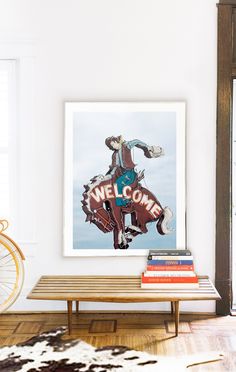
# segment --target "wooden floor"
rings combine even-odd
[[[188,368],[192,371],[236,371],[236,317],[217,317],[210,315],[189,315],[181,314],[179,332],[179,336],[174,338],[174,323],[170,314],[148,313],[95,313],[81,312],[79,315],[73,314],[73,331],[71,336],[63,336],[66,338],[79,338],[95,346],[101,346],[118,344],[155,354],[172,356],[196,353],[197,352],[216,351],[225,352],[225,357],[223,361]],[[11,345],[25,340],[41,332],[49,330],[62,325],[67,325],[67,317],[66,313],[53,313],[11,314],[0,314],[0,345]]]

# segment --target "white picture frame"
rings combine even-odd
[[[64,212],[63,235],[63,256],[146,256],[149,249],[167,248],[186,249],[186,213],[185,154],[185,117],[186,107],[185,102],[65,102],[64,164]],[[167,235],[157,238],[152,231],[148,239],[149,232],[140,237],[136,237],[133,241],[139,241],[139,246],[133,248],[132,243],[128,249],[114,249],[112,242],[112,233],[105,234],[94,225],[85,222],[86,216],[83,211],[81,202],[83,185],[88,183],[96,174],[105,174],[111,163],[111,153],[104,143],[106,137],[123,134],[128,141],[138,138],[143,141],[150,141],[149,145],[158,145],[164,147],[165,155],[158,159],[143,159],[140,149],[135,150],[140,161],[138,165],[138,172],[144,168],[148,175],[146,182],[153,193],[157,188],[163,196],[157,196],[161,203],[168,204],[168,195],[175,211],[174,217],[175,221],[169,241],[164,239]],[[81,216],[85,217],[83,222]]]

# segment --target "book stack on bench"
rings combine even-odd
[[[195,272],[194,273],[193,257],[191,253],[188,249],[182,250],[173,250],[168,249],[164,250],[150,250],[149,252],[146,271],[142,275],[141,284],[141,288],[148,289],[186,289],[199,288],[198,278]]]

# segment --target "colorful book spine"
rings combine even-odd
[[[151,260],[193,260],[193,256],[151,256]],[[149,260],[149,257],[148,258]]]
[[[151,259],[152,259],[152,256],[191,256],[191,252],[190,251],[186,249],[187,250],[181,250],[175,249],[173,250],[150,250],[149,253],[148,258]]]
[[[166,260],[148,260],[147,263],[148,267],[150,265],[168,265],[193,265],[193,260],[186,260],[180,259],[182,260],[164,259]]]
[[[145,277],[142,273],[142,283],[198,283],[198,279],[196,275],[196,277]]]
[[[194,266],[192,265],[147,265],[147,270],[150,271],[192,271],[194,270]]]
[[[196,274],[192,271],[145,271],[144,276],[147,277],[183,277],[196,277]]]

